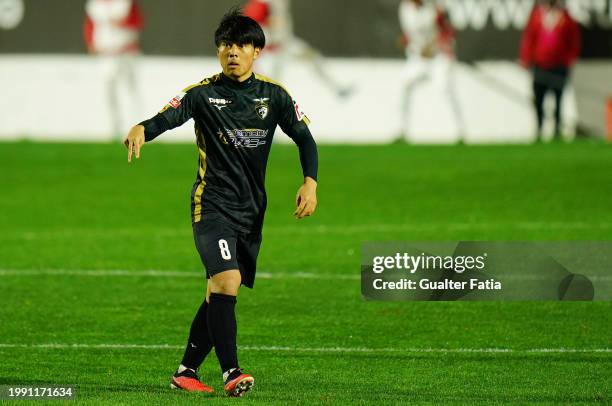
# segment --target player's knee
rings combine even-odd
[[[236,296],[241,282],[241,276],[239,270],[230,270],[221,272],[212,276],[209,282],[210,284],[210,292]]]

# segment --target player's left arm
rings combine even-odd
[[[316,143],[308,127],[309,119],[303,114],[295,101],[285,92],[281,96],[283,103],[283,112],[279,121],[279,124],[284,132],[295,142],[299,150],[300,161],[304,178],[304,182],[299,188],[296,195],[296,209],[294,213],[295,217],[299,219],[312,215],[315,211],[317,206],[318,162],[318,153]]]
[[[296,195],[296,209],[293,215],[298,219],[312,215],[316,209],[317,205],[317,192],[318,153],[316,143],[308,127],[303,121],[294,126],[288,135],[291,137],[298,147],[299,151],[300,160],[304,177],[304,182],[299,188]]]

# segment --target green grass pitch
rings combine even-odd
[[[319,208],[315,216],[298,222],[292,216],[295,194],[301,178],[296,147],[275,144],[268,168],[269,204],[255,290],[242,289],[237,305],[241,365],[256,376],[256,387],[241,401],[266,404],[300,401],[307,404],[386,403],[407,404],[578,403],[611,403],[612,357],[612,344],[612,303],[497,302],[395,303],[365,302],[359,296],[360,242],[371,240],[609,240],[612,234],[612,147],[595,142],[529,146],[320,146]],[[111,144],[50,144],[19,142],[0,145],[0,385],[76,385],[80,402],[139,404],[225,404],[219,368],[213,353],[200,370],[203,380],[216,388],[214,397],[172,392],[168,381],[181,356],[189,324],[203,296],[205,283],[190,231],[189,196],[196,169],[197,150],[191,145],[155,144],[144,147],[140,161],[128,166],[124,147]],[[484,349],[508,349],[513,351],[487,353]]]

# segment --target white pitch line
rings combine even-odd
[[[77,276],[100,277],[157,277],[180,278],[204,278],[204,272],[161,270],[88,270],[49,269],[35,270],[26,269],[22,270],[14,269],[0,269],[0,277],[5,276],[42,276],[46,275],[59,276]],[[361,280],[361,274],[338,274],[307,272],[298,272],[257,272],[257,278],[264,279],[290,279],[345,280]],[[549,280],[550,278],[534,275],[505,275],[491,275],[502,280],[522,280],[526,281]],[[606,276],[589,276],[588,278],[593,282],[612,282],[612,276],[604,275]]]
[[[78,270],[58,269],[26,270],[10,269],[0,269],[0,276],[42,276],[46,275],[59,276],[84,276],[99,277],[103,276],[120,277],[155,277],[188,278],[204,278],[204,272],[182,271],[146,270]],[[268,279],[324,279],[347,280],[360,280],[360,274],[340,274],[318,273],[301,272],[257,272],[257,278]]]
[[[520,349],[498,348],[378,348],[356,347],[301,347],[279,346],[239,346],[239,349],[247,351],[280,352],[336,353],[469,353],[500,353],[504,354],[547,353],[612,353],[612,348],[595,348],[591,349],[581,348],[542,348]],[[77,343],[73,344],[61,343],[31,344],[20,344],[0,343],[0,348],[27,348],[50,349],[145,349],[149,350],[170,349],[174,350],[185,348],[181,345],[163,344],[85,344]]]
[[[152,277],[185,278],[204,278],[204,272],[161,270],[91,270],[77,269],[73,270],[63,269],[46,269],[36,270],[26,269],[22,270],[14,269],[0,269],[0,277],[5,276],[43,276],[47,275],[56,276],[77,276],[100,277]],[[257,272],[257,278],[264,279],[293,279],[358,280],[362,279],[360,273],[350,274],[341,274],[306,272],[297,271],[295,272]],[[528,281],[549,280],[550,278],[537,275],[491,275],[503,281],[508,280],[521,280]],[[601,276],[589,276],[588,278],[593,282],[612,282],[612,276],[605,275]]]
[[[612,229],[612,223],[602,222],[598,223],[582,222],[522,222],[512,223],[490,222],[440,223],[430,222],[428,223],[400,223],[396,224],[386,223],[358,224],[337,224],[310,226],[305,227],[286,225],[269,225],[264,228],[264,237],[267,233],[278,234],[337,234],[346,235],[373,232],[403,232],[436,231],[444,230],[448,231],[513,229],[518,230],[608,230]],[[107,229],[69,228],[65,228],[61,230],[43,230],[15,232],[5,236],[0,236],[0,239],[10,239],[19,238],[27,240],[32,240],[48,238],[74,238],[75,234],[90,236],[109,236],[113,237],[134,235],[140,232],[133,229],[117,228]],[[161,227],[151,231],[159,236],[172,237],[191,237],[191,232],[189,227],[176,228],[170,227]]]
[[[40,276],[47,275],[60,276],[64,275],[73,276],[105,276],[128,277],[137,277],[141,276],[156,277],[173,277],[200,278],[204,276],[204,273],[188,271],[174,271],[152,270],[91,270],[77,269],[73,270],[65,269],[44,269],[36,270],[26,269],[22,270],[14,269],[0,269],[0,276]]]

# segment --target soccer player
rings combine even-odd
[[[275,78],[280,78],[285,67],[291,59],[297,58],[308,63],[322,82],[339,97],[348,97],[353,89],[349,86],[344,86],[338,83],[326,68],[323,55],[305,41],[295,35],[293,28],[293,21],[290,6],[290,0],[249,0],[244,9],[244,14],[252,18],[262,26],[268,39],[268,45],[263,55],[266,60],[271,63],[271,75]]]
[[[107,94],[107,100],[109,108],[113,135],[117,137],[128,129],[128,124],[134,121],[140,105],[137,77],[135,72],[138,56],[140,52],[140,35],[143,29],[144,23],[141,10],[135,0],[88,0],[85,4],[86,15],[84,25],[84,38],[88,51],[93,55],[98,56]]]
[[[195,244],[205,267],[208,281],[206,295],[192,323],[183,359],[172,379],[172,386],[188,391],[209,392],[214,390],[199,380],[197,370],[214,346],[220,364],[226,393],[231,396],[240,396],[254,384],[254,378],[240,369],[237,356],[235,304],[240,285],[252,288],[255,280],[256,261],[262,238],[261,234],[266,204],[264,181],[267,160],[277,124],[297,143],[304,179],[297,192],[295,216],[299,219],[312,215],[317,205],[316,195],[318,163],[317,147],[308,127],[309,120],[282,85],[252,72],[253,63],[265,46],[265,36],[260,26],[252,19],[241,14],[237,8],[225,15],[215,33],[215,42],[222,72],[186,88],[171,100],[156,116],[133,127],[124,142],[128,150],[128,162],[134,157],[139,158],[142,145],[193,117],[199,156],[198,171],[191,195],[192,225]]]
[[[439,90],[441,90],[450,104],[457,128],[460,136],[464,135],[464,124],[452,80],[452,68],[454,60],[454,31],[450,25],[443,10],[424,0],[402,0],[399,7],[399,17],[407,61],[402,75],[403,89],[401,109],[402,127],[403,136],[407,137],[409,133],[410,102],[414,89],[422,80],[430,78]]]

